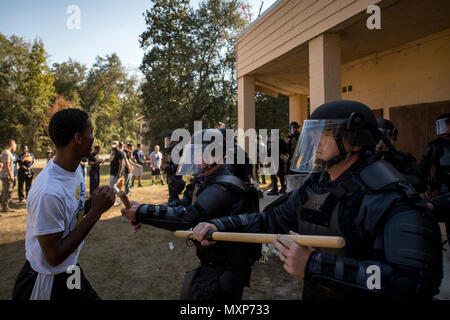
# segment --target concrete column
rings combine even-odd
[[[306,95],[302,95],[296,94],[298,95],[293,95],[289,96],[289,123],[296,121],[300,125],[302,125],[303,120],[307,119],[308,117],[307,102],[307,97]]]
[[[309,41],[309,64],[310,86],[310,112],[312,112],[320,105],[327,102],[341,99],[341,57],[340,38],[339,34],[322,34]]]
[[[250,128],[255,128],[255,77],[251,76],[244,76],[238,79],[238,129],[241,129],[245,131]],[[238,138],[238,144],[248,152],[248,142],[243,146],[243,141],[239,141]]]

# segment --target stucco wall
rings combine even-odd
[[[385,118],[389,118],[389,107],[450,100],[450,28],[443,31],[404,45],[347,63],[342,66],[342,86],[352,86],[352,92],[342,93],[342,99],[358,100],[365,103],[373,109],[383,108]]]

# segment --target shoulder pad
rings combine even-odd
[[[230,191],[224,190],[221,186],[217,185],[212,185],[208,186],[199,193],[196,198],[196,204],[202,208],[206,214],[215,213],[213,212],[223,210],[224,206],[231,203],[232,199]]]
[[[218,175],[220,176],[216,176],[213,180],[213,184],[216,183],[229,188],[231,190],[237,192],[246,192],[248,191],[250,187],[243,182],[242,180],[237,177],[233,175]]]
[[[379,160],[371,164],[365,168],[360,172],[360,176],[362,180],[370,189],[374,191],[378,191],[391,184],[406,183],[407,185],[407,181],[405,177],[389,163],[383,160]]]

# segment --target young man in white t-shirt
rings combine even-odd
[[[103,213],[111,207],[115,200],[115,190],[107,186],[101,186],[94,191],[92,198],[86,201],[86,187],[80,163],[81,158],[89,156],[94,139],[92,124],[88,116],[84,111],[77,109],[63,109],[54,115],[49,124],[49,134],[56,147],[56,155],[39,174],[31,188],[27,201],[27,227],[25,243],[26,249],[26,262],[17,278],[13,291],[12,298],[16,300],[95,300],[99,298],[95,291],[88,282],[78,264],[78,257],[83,246],[84,239]]]

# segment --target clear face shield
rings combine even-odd
[[[171,144],[171,140],[170,137],[165,137],[164,140],[164,148],[167,149],[169,148]]]
[[[450,135],[450,118],[444,118],[436,121],[436,131],[437,135]]]
[[[346,152],[344,144],[345,140],[353,142],[354,134],[346,129],[347,120],[304,120],[299,140],[296,147],[291,163],[291,170],[300,173],[308,173],[325,171],[335,164],[348,157],[350,152]]]
[[[209,146],[198,144],[186,144],[183,149],[183,153],[180,159],[177,170],[176,175],[196,175],[204,173],[210,166],[216,163],[223,163],[223,156],[220,154],[216,154],[215,150]]]

